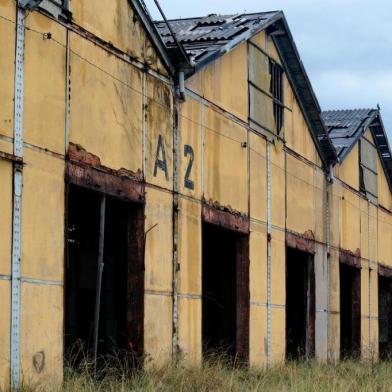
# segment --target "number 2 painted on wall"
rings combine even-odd
[[[193,148],[189,145],[184,145],[184,157],[188,157],[189,155],[189,160],[185,175],[184,184],[185,187],[191,190],[194,190],[194,181],[191,180],[190,177],[194,161],[194,152]]]

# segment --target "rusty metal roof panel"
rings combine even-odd
[[[194,63],[196,64],[208,54],[218,50],[239,35],[248,32],[251,34],[260,30],[278,15],[280,15],[280,11],[275,11],[271,12],[264,12],[252,14],[232,15],[218,15],[214,14],[204,17],[170,20],[170,25],[179,41],[183,44]],[[167,26],[164,22],[156,22],[157,29],[161,35],[163,40],[168,48],[175,44],[174,40]]]

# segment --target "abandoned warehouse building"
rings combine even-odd
[[[94,2],[87,0],[0,0],[0,191],[0,267],[1,328],[0,385],[18,386],[22,380],[58,382],[63,376],[64,359],[80,359],[81,353],[97,358],[118,353],[134,366],[180,359],[197,364],[211,352],[223,351],[235,361],[261,367],[302,358],[332,359],[388,357],[392,348],[392,157],[379,108],[322,112],[282,12],[222,15],[154,22],[142,0],[117,0]]]

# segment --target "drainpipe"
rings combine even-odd
[[[185,75],[184,70],[179,70],[178,75],[178,84],[177,89],[178,95],[181,101],[186,101],[185,86]]]
[[[327,178],[328,182],[332,184],[334,182],[335,178],[333,172],[333,165],[331,164],[330,163],[328,167]]]

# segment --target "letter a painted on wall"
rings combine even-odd
[[[165,147],[162,135],[160,134],[159,133],[157,147],[156,156],[153,174],[155,178],[157,175],[158,168],[163,171],[164,171],[166,180],[169,181],[169,178],[167,164],[166,156]]]

